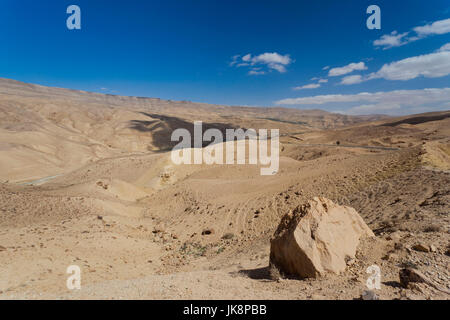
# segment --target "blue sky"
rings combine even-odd
[[[47,85],[114,94],[143,96],[231,105],[270,106],[283,106],[309,109],[316,108],[352,114],[404,114],[450,108],[450,48],[445,46],[450,40],[450,4],[448,0],[368,1],[363,0],[271,1],[217,1],[142,1],[78,0],[64,1],[2,0],[0,4],[0,77]],[[66,26],[66,8],[73,3],[81,8],[81,30],[68,30]],[[368,30],[366,9],[371,3],[381,7],[381,30]]]

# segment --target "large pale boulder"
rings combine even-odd
[[[270,263],[279,269],[282,273],[303,278],[320,276],[329,273],[337,274],[345,270],[347,260],[355,257],[356,251],[360,238],[375,236],[354,208],[337,205],[328,199],[317,197],[303,205],[298,207],[283,217],[271,241]]]

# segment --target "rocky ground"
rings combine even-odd
[[[38,138],[31,146],[16,127],[24,121],[17,114],[0,128],[16,140],[0,146],[0,163],[6,164],[15,159],[20,163],[9,177],[4,169],[0,185],[0,299],[71,299],[140,299],[359,299],[366,290],[367,268],[375,264],[381,268],[381,289],[374,292],[381,299],[449,299],[449,248],[450,174],[449,169],[450,117],[423,116],[412,124],[402,118],[346,125],[342,128],[295,129],[286,127],[281,142],[280,172],[272,176],[261,176],[258,165],[172,165],[168,152],[142,151],[139,144],[132,150],[121,149],[106,139],[95,138],[94,122],[84,129],[81,118],[71,117],[70,128],[74,131],[67,144],[58,139],[40,144]],[[355,256],[340,274],[326,274],[316,278],[298,279],[274,277],[269,267],[270,241],[284,214],[315,197],[325,197],[338,204],[354,208],[376,236],[360,242]],[[116,125],[117,141],[126,145],[131,141],[150,143],[155,136],[145,130],[133,137],[133,131],[120,131],[120,118],[113,112],[107,114]],[[399,273],[404,267],[420,271],[432,283],[415,283],[407,288],[401,286]],[[81,290],[69,291],[66,286],[66,268],[75,264],[81,268]],[[45,132],[51,135],[68,126],[62,117],[57,126],[49,125]],[[78,139],[77,148],[68,153],[65,148]],[[3,102],[1,110],[13,111]],[[66,159],[74,160],[64,166]]]

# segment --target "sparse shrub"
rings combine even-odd
[[[188,255],[192,255],[196,257],[203,256],[205,255],[207,250],[207,246],[203,246],[199,243],[197,243],[185,242],[180,248],[180,252],[183,254]]]
[[[225,249],[225,247],[219,247],[218,251],[217,249],[217,254],[218,254],[222,253]]]

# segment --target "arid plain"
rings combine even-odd
[[[448,289],[450,285],[449,228],[450,194],[450,111],[446,111],[400,117],[339,115],[317,110],[233,107],[135,97],[124,97],[45,87],[0,78],[0,299],[7,299],[122,299],[358,299],[366,289],[367,267],[376,263],[381,269],[381,289],[376,292],[381,299],[448,299],[449,294],[422,282],[411,288],[402,288],[399,283],[399,270],[406,265],[419,270],[438,287]],[[309,279],[274,278],[269,269],[270,240],[284,214],[306,201],[319,196],[355,208],[376,236],[360,243],[356,257],[341,274]],[[208,128],[280,129],[280,171],[273,176],[262,176],[257,165],[173,165],[170,156],[172,131],[179,128],[193,129],[193,121],[200,121]],[[68,265],[78,265],[82,271],[82,289],[69,291],[66,286]]]

